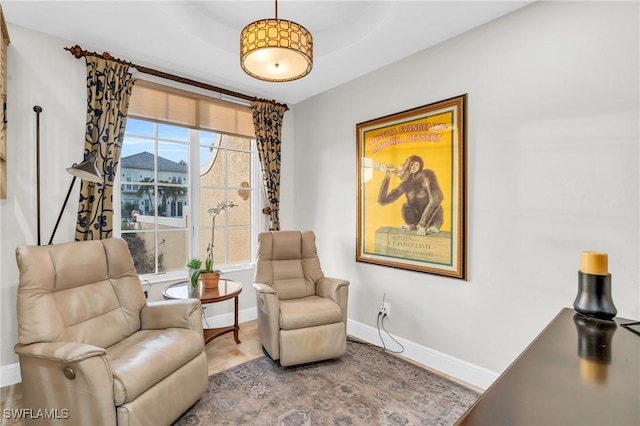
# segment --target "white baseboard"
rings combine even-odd
[[[4,365],[0,367],[0,387],[10,386],[21,382],[21,378],[20,367],[19,363],[14,363],[12,364]]]
[[[453,380],[481,391],[485,390],[498,378],[499,374],[479,366],[418,344],[392,335],[404,348],[403,352],[399,355],[412,361],[418,363],[443,375]],[[347,333],[354,337],[381,347],[380,337],[377,329],[349,319],[347,325]],[[401,349],[384,333],[386,347],[392,351]]]
[[[400,356],[422,365],[453,380],[481,391],[485,390],[498,378],[499,374],[479,366],[407,340],[392,336],[404,346],[404,351]],[[365,341],[380,346],[380,338],[377,329],[352,320],[347,320],[347,333],[351,336]],[[234,324],[233,312],[221,315],[206,317],[209,327],[222,327]],[[253,307],[239,311],[239,323],[257,319],[257,308]],[[399,349],[389,339],[386,340],[388,349],[395,350]]]
[[[215,328],[229,326],[234,324],[234,312],[208,317],[210,316],[206,316],[206,305],[205,307],[205,316],[203,319],[203,327]],[[255,306],[251,308],[247,308],[239,311],[239,323],[241,323],[257,319],[257,310]]]

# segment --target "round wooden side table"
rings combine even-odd
[[[190,295],[191,286],[189,281],[182,281],[165,287],[163,291],[163,298],[168,300],[171,299],[186,299],[192,297],[197,297],[203,304],[216,303],[234,298],[234,325],[230,326],[214,328],[203,328],[204,340],[205,344],[222,335],[230,332],[234,332],[234,338],[237,344],[241,343],[239,339],[238,306],[238,297],[242,290],[242,284],[236,281],[221,277],[217,288],[212,289],[208,288],[203,288],[200,283],[198,290],[195,294]]]

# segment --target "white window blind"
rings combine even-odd
[[[251,107],[225,101],[143,80],[137,80],[134,85],[128,112],[128,116],[185,126],[196,129],[205,129],[227,134],[251,138],[255,138]]]

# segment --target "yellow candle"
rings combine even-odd
[[[585,251],[581,253],[581,272],[588,274],[599,275],[608,275],[608,257],[607,253],[597,252]]]
[[[597,384],[603,384],[607,382],[608,372],[608,366],[605,364],[587,360],[583,358],[579,358],[579,369],[581,378],[586,382]]]

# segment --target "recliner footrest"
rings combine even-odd
[[[279,338],[280,340],[280,362],[282,366],[288,366],[341,357],[346,352],[346,328],[344,323],[340,322],[321,326],[292,330],[281,330]]]

